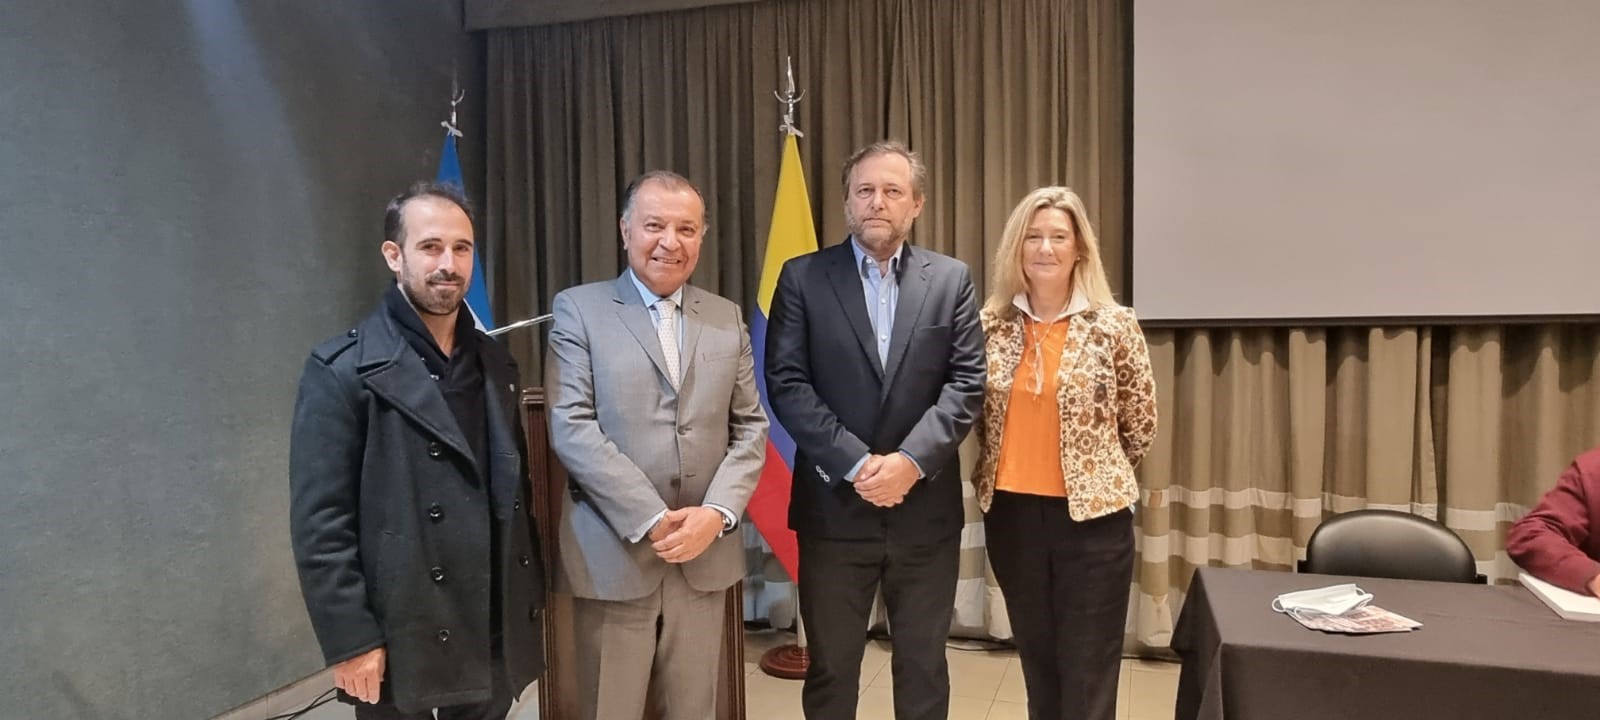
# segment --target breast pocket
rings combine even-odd
[[[711,392],[719,394],[730,391],[737,375],[740,358],[740,348],[736,339],[715,337],[719,341],[709,347],[705,347],[707,340],[712,340],[713,336],[702,337],[702,347],[694,358],[692,368],[695,390],[699,392]]]
[[[926,342],[944,344],[949,344],[951,333],[951,326],[946,324],[920,327],[915,330],[913,337],[913,343]]]
[[[739,352],[736,348],[732,350],[723,350],[707,351],[700,353],[699,361],[713,367],[731,368],[736,366],[739,356]]]

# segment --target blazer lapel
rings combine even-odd
[[[1078,360],[1082,357],[1094,319],[1094,310],[1086,310],[1073,315],[1070,319],[1066,338],[1064,342],[1057,377],[1059,382],[1065,387],[1069,386],[1069,379],[1076,368]]]
[[[994,344],[1000,350],[989,357],[991,365],[988,375],[990,383],[1007,392],[1000,395],[1002,404],[1009,400],[1009,389],[1015,378],[1015,372],[1020,363],[1024,342],[1022,336],[1024,325],[1023,317],[1019,311],[1013,318],[996,324],[992,332],[996,340]],[[1014,336],[1016,341],[1010,341]]]
[[[908,263],[898,280],[899,288],[893,330],[884,377],[883,392],[886,396],[902,363],[912,336],[915,332],[927,297],[930,277],[929,263],[913,250],[911,246],[905,245],[900,262]]]
[[[870,364],[881,380],[884,376],[884,368],[878,357],[877,346],[873,338],[873,331],[867,312],[865,297],[859,270],[854,265],[854,254],[848,247],[849,239],[831,249],[833,254],[827,273],[844,314]]]
[[[685,284],[683,298],[683,337],[680,354],[680,388],[687,385],[691,376],[690,372],[696,356],[696,347],[704,326],[700,313],[701,295],[697,288]]]
[[[478,471],[476,457],[438,388],[421,359],[416,356],[385,317],[376,322],[364,323],[358,367],[362,380],[371,391],[467,460]]]
[[[625,272],[617,281],[615,287],[618,317],[652,361],[663,381],[668,379],[665,360],[655,326],[650,317],[651,310],[645,306],[643,300],[629,275]],[[671,388],[672,384],[668,382],[666,387]]]

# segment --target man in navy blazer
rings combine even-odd
[[[951,624],[964,516],[958,450],[982,406],[985,364],[978,306],[968,268],[962,262],[906,242],[924,203],[925,170],[919,158],[900,143],[887,140],[859,149],[844,167],[845,213],[851,235],[844,243],[787,261],[779,278],[768,326],[765,369],[771,407],[797,444],[789,521],[800,541],[800,609],[809,641],[810,664],[802,696],[806,718],[855,717],[860,666],[873,599],[881,584],[894,645],[892,664],[896,719],[946,718],[950,688],[943,646]]]

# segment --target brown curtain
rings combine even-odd
[[[929,199],[913,240],[966,261],[982,281],[1004,215],[1029,188],[1066,183],[1085,197],[1114,286],[1125,264],[1126,101],[1128,0],[785,0],[488,33],[487,265],[494,305],[502,318],[544,313],[556,291],[577,283],[612,278],[623,268],[616,222],[620,191],[639,171],[664,167],[686,174],[706,191],[711,227],[693,282],[749,306],[755,296],[781,147],[779,89],[786,54],[805,97],[797,109],[801,153],[822,244],[844,239],[838,171],[851,149],[882,137],[900,137],[924,155],[930,170]],[[1548,487],[1570,457],[1600,440],[1600,326],[1569,325],[1367,328],[1150,329],[1162,424],[1156,446],[1140,470],[1146,491],[1138,516],[1141,555],[1128,634],[1131,647],[1164,648],[1193,567],[1206,564],[1290,569],[1316,524],[1328,514],[1372,505],[1436,516],[1467,539],[1488,574],[1504,579],[1503,529]],[[988,574],[978,513],[969,503],[955,633],[1008,637],[1009,623]],[[508,339],[529,377],[538,377],[540,332],[519,332]]]
[[[1043,184],[1068,183],[1083,195],[1100,231],[1111,276],[1120,279],[1123,265],[1123,31],[1127,10],[1124,0],[791,0],[488,32],[487,268],[495,307],[502,317],[518,318],[544,312],[556,291],[575,284],[614,277],[624,267],[617,228],[618,198],[629,179],[647,169],[668,168],[689,176],[706,191],[711,228],[692,282],[748,306],[755,296],[780,159],[782,107],[772,94],[784,86],[784,56],[792,57],[796,84],[805,94],[796,111],[801,153],[822,245],[844,240],[840,167],[853,148],[884,137],[900,137],[925,156],[930,175],[928,201],[913,241],[960,258],[981,274],[1004,216],[1026,191]],[[510,339],[525,367],[538,367],[537,333],[522,333]]]

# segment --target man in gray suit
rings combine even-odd
[[[706,226],[703,195],[688,180],[671,172],[653,171],[632,182],[625,195],[619,228],[630,266],[619,278],[572,288],[556,295],[548,364],[552,446],[572,478],[560,519],[558,588],[575,595],[576,667],[583,718],[610,720],[635,720],[645,712],[646,688],[654,679],[655,704],[667,720],[703,720],[714,716],[725,590],[745,575],[742,542],[733,532],[757,483],[764,460],[768,424],[758,396],[751,343],[738,306],[728,300],[687,284],[697,261]]]

